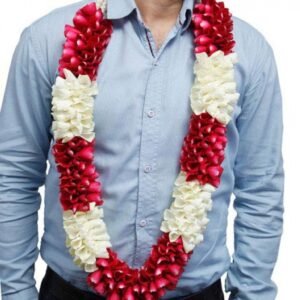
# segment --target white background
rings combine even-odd
[[[273,275],[273,280],[278,284],[278,295],[277,300],[294,300],[299,295],[298,286],[300,263],[300,249],[298,228],[300,228],[300,216],[298,216],[300,209],[298,189],[300,178],[297,171],[300,167],[299,151],[296,143],[300,136],[298,130],[300,130],[298,113],[300,109],[299,88],[300,83],[299,34],[300,24],[299,20],[300,6],[298,0],[287,0],[283,1],[273,0],[251,0],[235,1],[225,0],[225,3],[232,13],[248,22],[261,31],[273,47],[278,67],[283,98],[284,128],[284,139],[283,152],[286,177],[285,188],[285,217],[284,230],[277,263]],[[1,68],[0,79],[0,105],[2,101],[6,79],[13,51],[18,41],[21,31],[28,25],[38,18],[55,8],[74,2],[70,0],[33,0],[19,1],[1,1],[0,22],[1,43],[0,48],[0,64]],[[231,254],[233,250],[233,233],[232,226],[235,213],[231,207],[229,216],[228,239],[228,246]],[[39,258],[36,265],[36,278],[38,288],[45,269],[45,263]],[[42,220],[43,212],[43,206],[39,214],[39,230],[41,236],[43,228]],[[45,189],[41,188],[42,196]],[[223,276],[223,285],[225,276]]]

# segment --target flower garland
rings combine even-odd
[[[88,273],[87,282],[98,293],[112,300],[127,299],[159,299],[169,290],[175,289],[194,248],[204,240],[203,234],[209,221],[207,214],[212,208],[212,194],[219,185],[223,170],[221,166],[227,141],[226,134],[226,126],[230,121],[234,106],[239,97],[234,78],[234,65],[237,61],[237,55],[232,50],[235,43],[232,35],[233,23],[231,14],[222,1],[210,0],[195,1],[192,20],[194,39],[195,62],[194,67],[195,80],[190,93],[192,112],[188,132],[184,139],[180,157],[180,171],[174,185],[173,194],[174,200],[169,208],[164,211],[161,227],[162,234],[152,249],[149,257],[140,269],[131,268],[117,256],[112,247],[104,219],[103,202],[99,175],[94,164],[94,154],[95,138],[93,114],[94,98],[98,92],[97,81],[97,72],[113,31],[112,22],[106,18],[106,0],[98,0],[82,7],[73,18],[73,26],[65,25],[65,42],[59,64],[59,72],[52,90],[52,111],[53,119],[52,128],[55,141],[52,150],[60,177],[60,200],[63,211],[63,224],[66,234],[66,245],[76,264]]]

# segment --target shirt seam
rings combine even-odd
[[[46,66],[46,64],[44,60],[43,59],[42,53],[37,41],[33,32],[33,27],[32,25],[28,27],[29,31],[29,37],[30,37],[32,41],[32,45],[38,60],[41,71],[41,73],[42,71],[47,79],[48,79],[49,83],[50,83],[49,77],[49,73],[47,74],[44,69],[43,66],[43,65]]]

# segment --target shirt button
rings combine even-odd
[[[152,169],[153,168],[149,165],[146,165],[144,168],[144,172],[147,173],[149,173]]]
[[[155,114],[154,110],[149,110],[147,113],[148,117],[151,118],[155,115]]]
[[[153,66],[158,66],[160,64],[157,62],[153,62]]]
[[[142,227],[146,226],[147,222],[144,218],[143,220],[139,221],[141,222],[139,223],[141,227]]]

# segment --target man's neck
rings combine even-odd
[[[136,4],[140,11],[144,22],[150,27],[155,26],[155,24],[163,23],[167,23],[171,24],[175,23],[181,8],[184,0],[146,0],[148,1],[142,0],[135,0]]]

